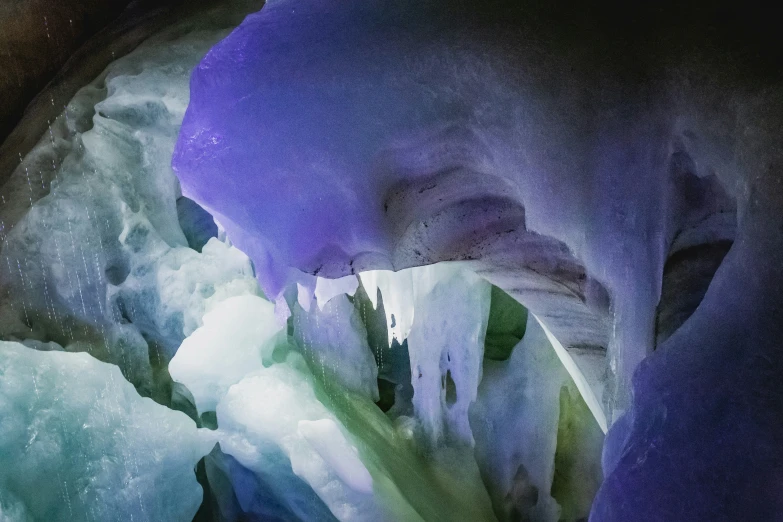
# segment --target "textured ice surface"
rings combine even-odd
[[[280,329],[274,314],[274,305],[254,295],[227,299],[205,316],[205,324],[186,339],[170,364],[171,376],[192,390],[200,412],[216,410],[221,449],[248,469],[262,476],[286,476],[286,465],[305,482],[290,477],[287,487],[279,483],[274,490],[284,498],[307,497],[305,488],[311,487],[340,520],[379,520],[381,516],[372,494],[372,482],[352,446],[335,422],[335,417],[315,396],[313,375],[301,355],[291,352],[285,360],[268,367],[275,345],[272,339]],[[364,339],[364,345],[372,362],[372,357]],[[296,504],[289,500],[288,505],[294,510]]]
[[[322,521],[326,522],[336,520],[327,507],[310,487],[292,471],[289,460],[279,449],[272,447],[265,449],[264,454],[266,461],[263,472],[255,472],[243,466],[233,457],[222,452],[217,446],[205,459],[205,468],[211,491],[217,507],[217,521],[222,522],[234,522],[238,520],[258,521],[281,520]]]
[[[216,443],[212,435],[196,428],[194,422],[182,413],[173,411],[139,395],[114,365],[103,363],[86,354],[34,350],[17,343],[0,341],[0,495],[0,519],[10,521],[102,521],[118,519],[157,522],[162,520],[188,522],[193,518],[203,497],[194,472],[195,463]]]
[[[478,391],[478,402],[471,412],[471,425],[476,433],[476,456],[482,467],[497,511],[503,513],[505,519],[512,519],[514,511],[533,521],[559,520],[559,507],[550,494],[554,472],[560,388],[567,382],[567,375],[533,316],[529,317],[528,328],[525,338],[514,350],[510,359],[501,364],[486,363],[486,377]]]
[[[602,371],[602,366],[589,360],[585,361],[583,357],[581,361],[581,368],[577,369],[577,363],[574,358],[553,335],[547,326],[538,319],[536,320],[545,334],[554,351],[560,360],[563,366],[571,375],[575,384],[601,429],[606,433],[608,426],[606,414],[591,389],[590,383],[585,376],[585,374],[594,375]],[[585,367],[592,362],[591,366]]]
[[[281,329],[275,317],[273,304],[257,296],[248,295],[228,298],[203,317],[203,325],[186,338],[169,365],[169,372],[174,380],[185,384],[193,395],[199,413],[213,411],[230,386],[236,383],[251,370],[261,366],[264,359],[269,363],[275,347],[274,338]]]
[[[253,373],[232,386],[217,408],[220,442],[222,450],[231,455],[247,468],[263,473],[269,465],[264,450],[270,443],[279,448],[289,459],[293,472],[307,482],[339,520],[380,520],[384,518],[372,493],[372,479],[359,458],[355,446],[349,442],[330,411],[317,399],[313,386],[313,378],[300,356],[292,354],[284,364],[276,364]]]
[[[87,352],[120,368],[122,375],[102,364],[82,364],[80,374],[66,361],[86,361],[84,354],[60,363],[59,355],[46,360],[46,381],[27,383],[34,371],[20,367],[4,376],[0,387],[22,382],[19,393],[40,390],[57,392],[48,408],[43,398],[26,410],[0,413],[0,424],[15,418],[28,434],[26,440],[0,436],[4,456],[0,471],[0,518],[30,516],[34,520],[192,520],[202,496],[192,468],[210,447],[195,447],[195,425],[183,415],[138,399],[124,379],[157,401],[193,412],[189,391],[171,384],[165,365],[185,337],[202,324],[202,315],[218,302],[234,295],[261,294],[249,258],[226,242],[213,239],[216,227],[211,217],[180,197],[179,184],[169,166],[174,143],[187,103],[190,70],[214,42],[240,21],[243,7],[226,3],[206,14],[195,11],[110,65],[104,73],[78,92],[30,154],[23,158],[0,194],[0,339],[20,339],[35,349]],[[22,452],[26,441],[34,433],[44,443],[33,446],[36,451],[52,449],[50,459]],[[88,388],[78,400],[67,394],[65,388],[82,384]]]
[[[201,253],[189,248],[182,229],[205,228],[192,220],[197,212],[178,213],[179,184],[170,167],[172,150],[189,97],[188,88],[189,71],[232,22],[232,16],[223,14],[184,20],[138,47],[136,51],[112,63],[96,80],[79,91],[35,149],[21,163],[1,192],[0,206],[0,263],[4,268],[0,272],[0,334],[4,338],[54,340],[68,351],[87,351],[102,360],[115,363],[138,389],[167,403],[166,376],[160,369],[185,337],[201,324],[201,316],[216,302],[233,295],[259,293],[250,261],[239,251],[214,239],[201,246]]]
[[[312,308],[308,314],[298,304],[294,305],[292,316],[294,340],[314,371],[328,372],[328,378],[336,380],[346,389],[363,395],[373,400],[378,400],[378,368],[369,345],[367,332],[358,311],[348,298],[347,293],[341,293],[330,299],[324,306],[319,303],[318,309]]]

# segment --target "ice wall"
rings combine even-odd
[[[0,334],[6,339],[55,340],[68,351],[86,351],[105,361],[119,365],[125,376],[145,395],[167,404],[171,398],[165,365],[183,339],[201,324],[201,317],[214,303],[233,295],[260,294],[249,258],[230,245],[213,239],[202,245],[200,253],[190,248],[181,228],[192,229],[193,212],[178,215],[179,184],[169,165],[174,144],[189,97],[188,73],[208,49],[238,18],[227,8],[204,16],[191,15],[140,46],[136,51],[115,61],[95,80],[80,90],[30,154],[23,158],[10,179],[0,190],[0,261],[4,267],[0,273]]]
[[[300,351],[311,366],[329,374],[329,378],[338,382],[348,390],[361,394],[372,400],[377,401],[379,396],[377,380],[378,374],[378,367],[368,342],[368,334],[358,311],[350,301],[346,293],[339,293],[324,304],[320,303],[325,297],[322,293],[318,302],[318,307],[313,307],[308,313],[296,304],[292,313],[293,337]],[[355,276],[349,276],[353,278],[354,288],[358,283]]]
[[[1,415],[3,421],[19,420],[18,434],[33,433],[50,445],[37,454],[24,454],[23,440],[10,436],[3,440],[2,516],[39,520],[192,520],[203,497],[194,472],[195,463],[213,446],[197,443],[193,421],[128,392],[127,378],[141,394],[192,413],[191,393],[172,383],[165,366],[183,339],[201,325],[202,317],[215,303],[234,295],[260,295],[250,259],[227,242],[212,238],[211,217],[180,197],[179,184],[168,165],[187,102],[189,71],[213,43],[240,21],[246,1],[205,10],[193,10],[127,55],[119,58],[74,97],[30,153],[17,159],[18,166],[0,190],[0,295],[0,339],[22,340],[34,349],[85,352],[118,366],[123,375],[82,355],[57,354],[42,360],[41,369],[4,365],[4,384],[20,386],[3,392],[4,399],[18,399],[21,408]],[[36,388],[56,395],[25,405],[24,400],[32,400]],[[65,388],[81,385],[74,397]],[[27,380],[39,371],[42,382]]]
[[[780,166],[783,101],[779,90],[764,90],[749,99],[737,100],[737,93],[725,92],[717,97],[705,96],[701,103],[713,106],[719,102],[726,110],[724,125],[712,127],[704,162],[716,168],[734,168],[740,177],[739,220],[736,240],[694,314],[644,361],[635,375],[633,409],[608,433],[604,456],[605,479],[590,517],[596,520],[775,520],[783,510],[781,500],[782,438],[783,389],[778,382],[783,362],[780,351],[783,276],[783,238],[779,227],[783,202]],[[647,487],[648,495],[631,494]],[[705,109],[696,105],[694,112]]]
[[[197,430],[195,423],[181,412],[176,412],[140,396],[114,365],[103,363],[86,354],[64,353],[56,345],[52,351],[39,351],[17,343],[0,341],[0,518],[9,522],[38,521],[101,521],[122,518],[153,522],[161,520],[187,522],[192,520],[202,500],[202,491],[193,471],[196,462],[215,445],[215,439],[207,430]]]

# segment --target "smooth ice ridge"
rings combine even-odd
[[[601,406],[599,401],[589,383],[577,366],[571,355],[555,337],[542,321],[536,317],[536,320],[545,333],[548,340],[553,347],[562,364],[574,380],[575,384],[601,429],[606,434],[608,426],[605,412]]]
[[[265,359],[269,362],[275,346],[273,338],[281,330],[275,318],[273,304],[257,296],[247,295],[229,298],[203,317],[203,325],[186,338],[169,365],[169,372],[175,381],[185,383],[195,399],[195,405],[199,412],[214,411],[220,399],[230,387],[248,373],[248,369],[260,366]],[[205,349],[205,347],[218,347],[221,349]]]
[[[56,522],[102,522],[119,518],[141,522],[191,522],[202,500],[202,490],[193,471],[197,461],[215,445],[212,433],[199,429],[185,414],[171,410],[139,395],[116,366],[100,362],[88,354],[33,350],[18,343],[0,341],[0,519],[9,522],[47,521]]]

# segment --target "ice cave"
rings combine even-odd
[[[0,522],[781,522],[783,518],[783,45],[779,12],[736,2],[542,2],[506,0],[0,0],[0,455]]]

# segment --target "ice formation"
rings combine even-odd
[[[188,72],[215,41],[236,21],[236,14],[219,14],[212,17],[186,19],[146,42],[134,52],[112,63],[98,78],[78,92],[33,151],[24,158],[2,190],[2,249],[0,259],[7,270],[0,271],[0,333],[4,338],[54,340],[68,351],[87,351],[102,360],[119,365],[124,375],[143,393],[165,403],[170,400],[164,366],[184,338],[201,324],[201,317],[216,302],[233,295],[260,294],[249,258],[228,244],[200,237],[200,253],[190,248],[183,230],[203,230],[192,208],[185,213],[177,181],[169,165],[176,136],[188,102]]]
[[[294,352],[284,356],[282,361],[272,361],[275,343],[271,342],[280,329],[274,314],[274,305],[255,296],[229,298],[204,317],[204,325],[187,338],[169,365],[173,377],[193,391],[200,413],[215,411],[221,450],[235,458],[244,467],[262,476],[276,476],[276,466],[289,466],[304,482],[292,480],[288,488],[278,484],[274,490],[282,497],[306,497],[306,486],[311,487],[339,520],[381,520],[372,495],[372,480],[331,412],[316,396],[314,378],[302,356]],[[299,507],[289,503],[291,511],[307,514],[310,507]]]
[[[321,503],[304,502],[310,487],[338,520],[397,520],[417,513],[425,519],[491,520],[505,508],[496,500],[493,512],[481,478],[494,496],[507,497],[513,475],[499,485],[490,480],[504,454],[491,450],[496,432],[482,427],[508,416],[519,419],[535,436],[521,438],[506,434],[510,444],[501,446],[514,454],[519,466],[535,471],[535,486],[543,492],[552,487],[558,436],[558,416],[561,388],[569,386],[573,394],[579,395],[540,328],[529,344],[548,356],[549,367],[528,363],[522,372],[518,363],[509,362],[508,381],[487,386],[501,396],[516,387],[525,395],[548,389],[547,401],[534,400],[527,406],[488,397],[469,418],[468,411],[480,391],[484,336],[490,310],[490,285],[462,266],[445,264],[411,269],[401,275],[404,280],[421,282],[415,303],[405,303],[413,309],[413,324],[409,338],[413,400],[410,416],[386,417],[375,407],[377,366],[368,343],[368,329],[346,293],[333,297],[322,310],[315,306],[308,312],[294,303],[289,342],[281,337],[272,304],[254,296],[226,299],[204,318],[204,325],[187,338],[169,366],[173,377],[191,389],[202,415],[214,407],[221,452],[220,465],[227,468],[232,461],[250,472],[271,496],[300,518],[313,519]],[[571,460],[581,462],[591,454],[593,466],[583,465],[585,476],[596,476],[601,433],[594,423],[591,438],[599,443],[583,454],[560,448]],[[513,508],[534,520],[557,520],[559,503],[550,498],[546,508],[521,505]],[[473,426],[478,426],[477,448],[497,457],[477,461],[473,456]],[[549,388],[519,388],[528,373],[548,383]],[[433,510],[429,495],[446,495],[455,506]],[[525,343],[510,362],[531,356]],[[437,311],[448,304],[452,313],[439,315]],[[592,420],[585,407],[581,419]],[[577,508],[582,516],[586,509],[583,501]],[[410,286],[398,291],[412,296]],[[560,500],[571,498],[570,490]],[[368,394],[369,382],[375,390]]]
[[[315,370],[329,373],[329,378],[334,379],[348,390],[361,394],[373,400],[378,400],[378,387],[377,383],[378,371],[377,365],[368,342],[368,335],[358,311],[350,301],[346,293],[340,293],[322,306],[307,313],[296,304],[292,314],[294,339],[301,352]]]
[[[412,269],[415,288],[424,295],[418,295],[415,303],[413,324],[407,339],[412,377],[414,414],[433,443],[444,436],[471,445],[472,437],[468,419],[468,409],[475,400],[481,376],[484,345],[490,302],[490,284],[469,271],[447,264]],[[424,278],[430,279],[432,287],[427,293]]]
[[[252,520],[315,520],[327,522],[336,520],[329,509],[306,483],[293,472],[289,460],[279,449],[269,448],[264,452],[265,464],[263,469],[256,473],[242,465],[233,457],[222,452],[218,446],[205,459],[205,469],[216,510],[214,520],[225,522],[247,519]]]
[[[295,499],[307,497],[307,484],[339,520],[414,520],[422,510],[431,512],[424,520],[446,516],[453,520],[489,520],[493,518],[471,452],[450,453],[441,441],[440,461],[417,462],[416,440],[420,429],[426,434],[432,411],[417,412],[415,419],[404,420],[396,426],[372,403],[377,396],[377,368],[368,344],[366,328],[345,293],[331,299],[321,312],[316,306],[308,313],[294,304],[291,345],[281,341],[267,349],[265,358],[259,347],[278,326],[271,303],[265,303],[266,316],[253,312],[239,313],[240,308],[251,309],[250,300],[263,301],[257,297],[237,297],[224,301],[205,317],[204,325],[187,338],[169,365],[173,376],[194,392],[201,413],[216,402],[217,435],[221,450],[258,477],[285,477],[286,465],[294,472],[285,482],[272,487],[290,511],[311,520],[313,506],[301,506]],[[425,269],[445,283],[455,276],[465,277],[471,284],[459,286],[465,297],[479,300],[488,298],[489,288],[471,294],[482,281],[448,266]],[[457,418],[471,443],[466,409],[477,384],[457,374],[464,405],[454,408],[455,412],[434,410],[436,415]],[[446,393],[438,367],[426,387],[419,385],[419,396],[443,400]],[[457,370],[460,360],[475,365],[474,378],[477,382],[481,355],[481,344],[472,356],[455,348],[452,365]],[[429,495],[447,495],[455,505],[441,513],[426,504]],[[460,471],[457,482],[437,475],[460,464],[461,457],[474,473]],[[480,324],[486,324],[489,303],[476,311],[480,319],[475,341],[484,342]],[[456,313],[445,322],[456,328],[466,318]],[[426,299],[422,298],[423,311],[418,328],[426,333]],[[434,342],[444,327],[435,323],[428,340]],[[434,285],[433,290],[441,300],[450,287]],[[226,365],[215,360],[238,357],[227,372]],[[199,389],[208,391],[209,402],[199,399]],[[429,308],[443,302],[430,295]],[[433,448],[422,444],[420,450],[429,451]],[[367,366],[356,366],[364,358]],[[375,393],[367,393],[370,382]],[[474,302],[468,298],[465,310]],[[475,490],[466,496],[466,487]],[[335,368],[343,356],[341,369]]]
[[[576,362],[572,367],[606,417],[623,410],[635,361],[652,349],[653,338],[624,339],[625,334],[646,330],[633,321],[654,323],[656,271],[663,262],[665,223],[652,220],[638,204],[660,205],[658,150],[638,150],[630,157],[655,175],[638,177],[618,175],[629,168],[626,155],[605,156],[601,148],[622,130],[609,120],[589,134],[579,127],[581,104],[552,98],[547,82],[571,82],[563,90],[579,90],[585,78],[553,68],[543,72],[522,53],[505,53],[507,42],[521,34],[510,29],[483,41],[484,27],[457,2],[447,19],[436,6],[418,3],[348,2],[336,8],[325,2],[309,0],[292,9],[290,2],[275,2],[250,17],[231,35],[213,48],[194,71],[190,103],[172,162],[187,194],[214,214],[237,245],[254,260],[262,287],[269,296],[279,295],[291,280],[290,266],[321,278],[337,278],[376,269],[400,269],[442,261],[475,260],[474,270],[525,303],[546,324]],[[412,323],[409,310],[398,308],[389,335],[403,341]],[[612,330],[611,292],[621,310],[644,310],[643,317],[616,316],[618,327]],[[615,257],[605,253],[624,243],[623,237],[649,237]],[[219,182],[225,164],[232,165],[232,184]],[[621,223],[601,212],[606,207],[629,217]],[[603,187],[605,171],[614,173],[606,191],[585,189],[593,185]],[[521,15],[503,2],[494,2],[508,11],[504,24]],[[625,198],[624,188],[638,192],[639,198]],[[628,347],[627,358],[615,349],[618,343]],[[376,285],[365,278],[371,300]],[[626,265],[628,255],[640,257]]]
[[[476,442],[476,457],[497,511],[505,521],[521,516],[534,520],[576,520],[589,513],[590,500],[600,484],[601,471],[598,449],[603,441],[601,430],[586,411],[570,412],[562,397],[579,397],[579,393],[562,365],[537,319],[530,314],[525,335],[506,361],[484,360],[484,377],[478,388],[477,401],[470,413],[470,420]],[[576,475],[578,482],[569,484],[567,495],[572,498],[552,498],[557,494],[553,487],[557,451],[584,466]],[[566,434],[567,427],[559,427],[560,419],[570,415],[583,427],[579,433]],[[564,445],[560,439],[565,436],[593,448],[586,451]],[[568,471],[560,468],[557,475],[567,475]],[[579,489],[586,491],[580,499]]]
[[[766,110],[760,104],[741,127],[754,135],[754,141],[743,143],[736,156],[754,159],[745,167],[754,173],[737,234],[737,238],[694,314],[643,363],[634,377],[634,407],[610,429],[604,451],[604,466],[607,476],[596,499],[592,516],[597,520],[615,522],[644,513],[644,520],[776,520],[783,511],[780,482],[783,457],[780,453],[782,401],[779,379],[781,370],[780,339],[783,334],[780,300],[783,290],[783,241],[780,233],[770,234],[770,223],[778,223],[783,201],[779,172],[769,167],[780,152],[774,146],[783,126],[771,126],[765,118]],[[650,495],[627,495],[643,486],[652,488]]]
[[[269,465],[264,449],[266,445],[275,444],[289,459],[293,471],[313,489],[339,520],[380,520],[384,518],[372,494],[372,479],[358,456],[356,447],[349,441],[333,415],[316,397],[312,377],[300,357],[293,355],[286,362],[252,373],[230,388],[217,407],[217,417],[220,433],[221,448],[249,469],[263,472]]]
[[[249,368],[259,367],[264,360],[270,362],[275,346],[275,336],[280,330],[275,317],[273,304],[257,296],[245,295],[227,299],[203,317],[203,325],[186,338],[177,351],[177,356],[171,360],[168,369],[173,379],[187,385],[195,400],[195,405],[199,412],[215,411],[217,404],[229,388],[247,374]]]
[[[206,430],[198,430],[194,422],[185,415],[141,397],[115,366],[100,362],[87,354],[35,350],[18,343],[0,341],[0,519],[10,522],[47,521],[100,521],[122,519],[155,522],[160,520],[190,522],[202,501],[202,491],[193,471],[197,461],[214,446],[215,438]]]
[[[76,95],[0,191],[0,520],[211,520],[482,521],[771,520],[781,512],[779,353],[781,276],[779,150],[778,93],[706,89],[702,77],[676,62],[647,73],[658,80],[630,90],[573,44],[570,34],[547,30],[511,1],[465,2],[274,0],[239,25],[250,1],[194,10],[114,63]],[[599,52],[600,61],[631,61],[620,47]]]

